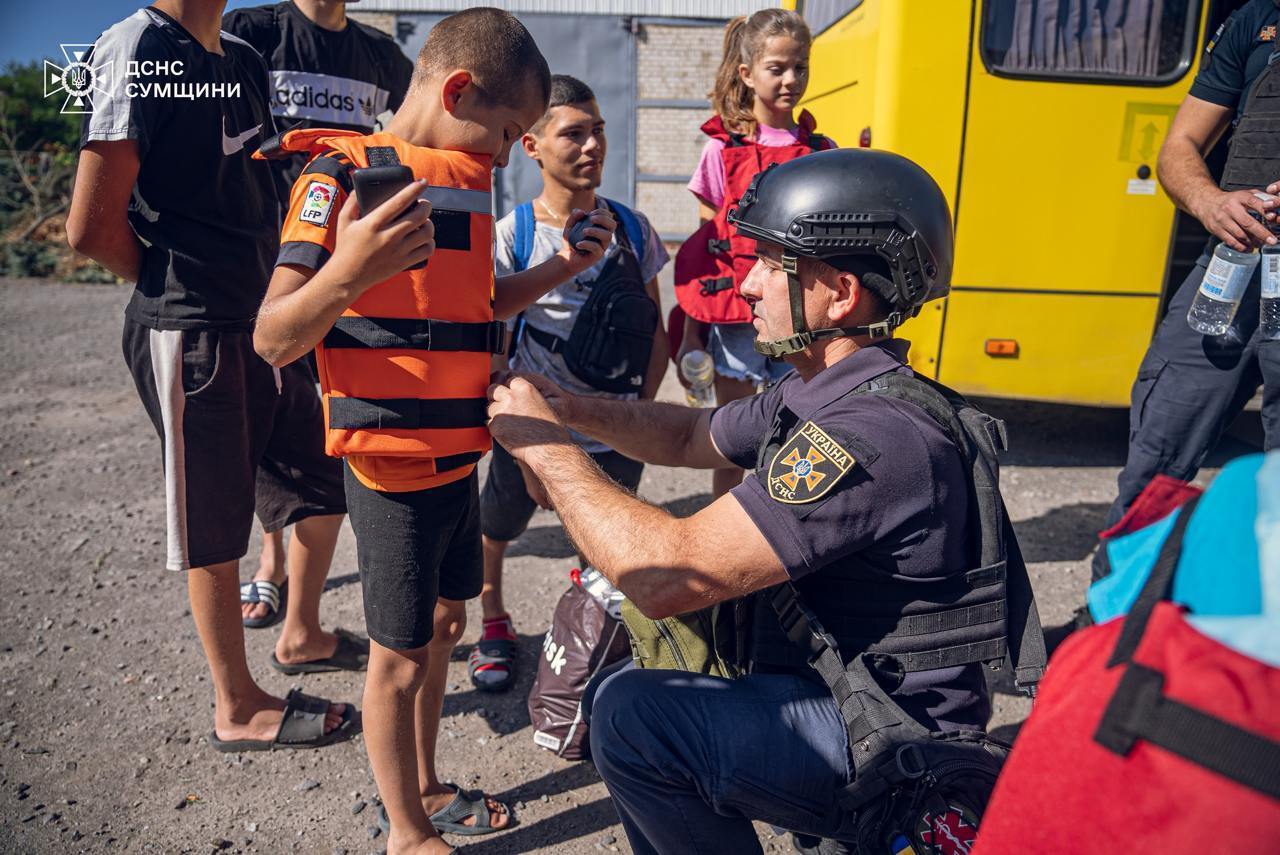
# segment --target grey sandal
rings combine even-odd
[[[346,704],[340,724],[331,731],[325,732],[325,718],[331,704],[327,700],[305,694],[297,689],[292,689],[286,697],[286,706],[278,731],[272,740],[223,740],[217,737],[216,732],[211,732],[208,738],[210,746],[220,752],[267,751],[288,748],[320,748],[348,738],[355,733],[356,710],[352,704]]]
[[[430,820],[436,831],[442,834],[454,834],[464,836],[476,836],[510,830],[518,825],[511,806],[500,803],[510,821],[502,828],[493,827],[490,823],[486,795],[480,790],[466,791],[450,782],[444,784],[455,791],[455,797],[448,805],[430,816]],[[384,805],[380,804],[377,824],[386,833],[390,834],[390,822]],[[468,815],[475,817],[476,823],[473,827],[463,824]]]

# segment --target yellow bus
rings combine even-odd
[[[1179,214],[1156,180],[1156,157],[1169,125],[1200,64],[1206,39],[1242,0],[1133,0],[1105,3],[1082,0],[813,0],[793,3],[814,29],[810,81],[804,104],[840,146],[862,145],[897,152],[925,166],[947,194],[956,224],[956,260],[950,299],[929,304],[901,333],[912,341],[912,366],[968,394],[1093,405],[1127,405],[1136,369],[1170,296],[1205,245],[1207,235],[1193,218]]]

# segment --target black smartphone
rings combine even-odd
[[[378,207],[414,181],[412,170],[405,165],[390,165],[354,169],[352,174],[356,198],[362,215]],[[406,269],[409,270],[422,269],[428,264],[425,260]]]

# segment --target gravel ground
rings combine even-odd
[[[205,744],[212,717],[212,693],[180,576],[163,571],[163,513],[158,442],[132,389],[118,346],[126,288],[0,281],[0,532],[0,848],[3,852],[378,852],[383,848],[369,804],[376,794],[361,738],[319,751],[221,756]],[[479,785],[516,806],[520,827],[464,847],[467,854],[629,851],[603,785],[590,765],[565,763],[533,744],[524,701],[547,622],[573,562],[573,551],[552,515],[540,511],[528,533],[510,551],[508,601],[521,634],[521,685],[507,696],[483,696],[470,689],[463,660],[452,663],[440,751],[441,773],[470,787]],[[988,401],[989,410],[1007,420],[1014,448],[1005,459],[1004,491],[1027,554],[1046,627],[1066,623],[1088,580],[1088,561],[1124,455],[1128,416],[1123,411]],[[353,538],[344,528],[322,608],[327,626],[362,627]],[[645,498],[687,515],[708,501],[709,475],[650,467],[639,490]],[[265,688],[283,694],[294,682],[267,667],[274,633],[257,630],[248,634],[249,658]],[[362,675],[322,675],[306,679],[306,690],[344,701],[359,701]],[[1255,413],[1213,452],[1212,467],[1257,447]],[[1000,693],[996,723],[1007,736],[1028,711],[1026,701]],[[767,851],[789,851],[789,847],[761,828]],[[257,556],[256,542],[246,562],[246,579]],[[669,375],[663,394],[674,397],[677,387]]]

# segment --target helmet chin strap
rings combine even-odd
[[[781,268],[787,277],[793,335],[784,339],[764,342],[757,337],[753,344],[757,352],[776,361],[787,355],[803,351],[816,340],[843,336],[852,337],[868,336],[873,340],[891,337],[893,330],[907,319],[899,312],[894,312],[882,321],[863,326],[809,330],[804,319],[803,291],[798,274],[798,257],[785,249],[781,255]]]

